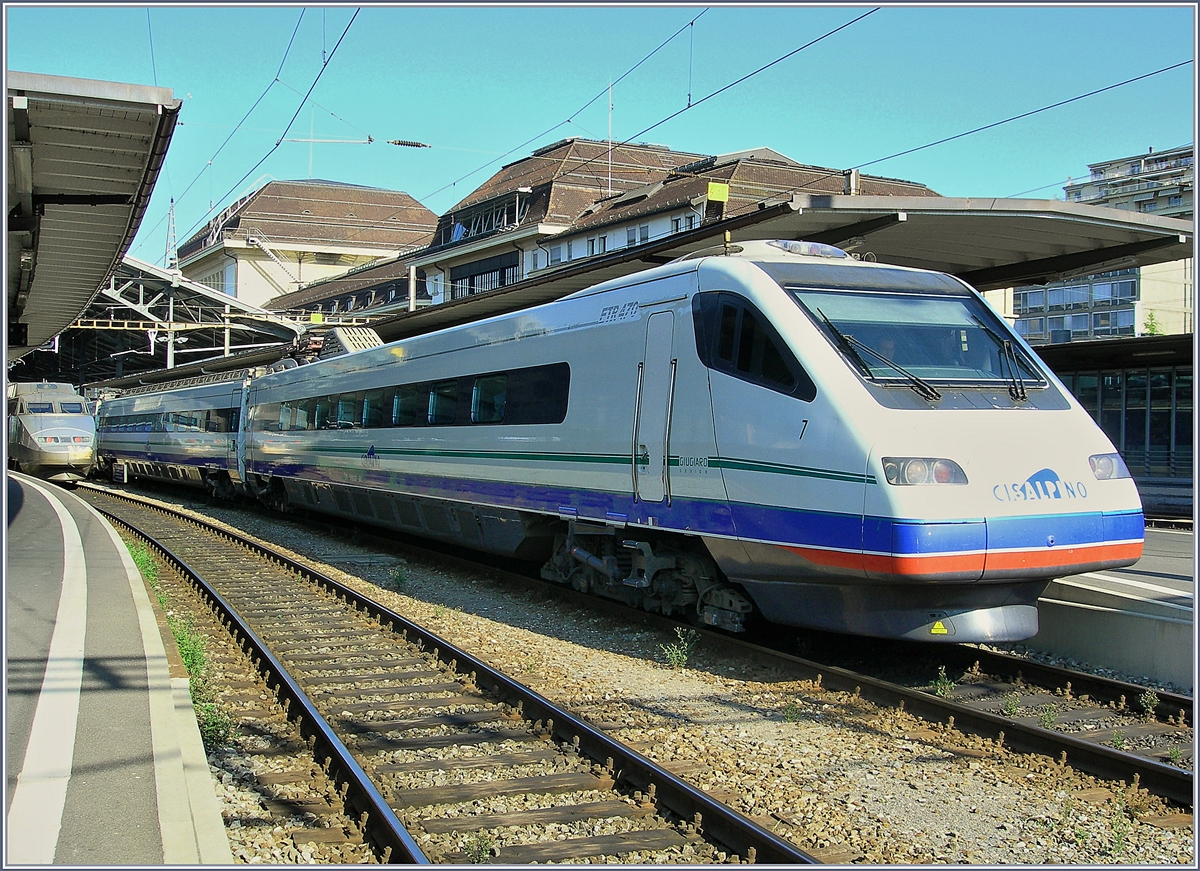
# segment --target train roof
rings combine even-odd
[[[74,385],[68,383],[54,382],[22,382],[20,383],[9,383],[7,387],[7,399],[42,394],[53,394],[58,395],[67,394],[78,397],[78,391]]]
[[[797,267],[804,267],[803,279],[823,287],[862,289],[918,290],[925,292],[965,293],[968,287],[949,274],[922,269],[862,260],[835,246],[805,241],[781,240],[748,240],[701,249],[679,258],[663,266],[603,282],[576,292],[564,298],[580,298],[695,269],[701,262],[725,259],[754,262],[776,281],[794,283],[797,279]]]

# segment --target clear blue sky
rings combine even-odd
[[[1193,6],[888,6],[647,132],[649,126],[706,96],[868,11],[872,6],[363,6],[321,74],[357,7],[225,6],[104,6],[5,6],[7,69],[169,87],[184,104],[161,178],[130,254],[157,263],[165,252],[168,203],[175,197],[178,243],[230,200],[269,179],[317,178],[407,191],[436,213],[445,212],[501,166],[565,136],[609,137],[606,95],[577,111],[683,27],[684,31],[613,87],[612,135],[710,155],[766,145],[803,163],[846,169],[1194,59],[1195,13]],[[1086,176],[1088,163],[1193,143],[1195,123],[1195,67],[1190,65],[936,147],[868,166],[864,172],[917,181],[946,196],[1005,197],[1044,187],[1028,196],[1058,198],[1067,179]],[[286,138],[360,140],[358,144],[283,142],[260,168],[250,171],[274,146],[320,72],[319,81]],[[265,90],[265,97],[218,156],[217,151]],[[433,146],[422,150],[387,145],[387,139],[415,140]]]

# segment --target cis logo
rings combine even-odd
[[[374,445],[371,445],[366,452],[360,458],[362,465],[367,468],[378,468],[380,464],[380,461],[376,454]]]
[[[1046,468],[1035,473],[1022,483],[997,484],[993,489],[993,495],[999,501],[1013,502],[1046,500],[1081,499],[1087,498],[1087,489],[1083,481],[1070,482],[1065,481],[1052,469]]]

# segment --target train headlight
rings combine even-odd
[[[889,483],[895,485],[942,484],[968,484],[966,474],[956,462],[943,458],[897,457],[884,457],[882,461],[886,478]]]
[[[1100,480],[1106,480],[1124,478],[1130,478],[1131,474],[1120,455],[1116,453],[1095,455],[1089,457],[1089,464],[1096,478]]]

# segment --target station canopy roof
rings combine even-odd
[[[181,105],[170,89],[9,71],[6,75],[8,101],[8,361],[16,360],[60,333],[87,307],[127,250],[141,222],[163,162]]]
[[[1050,200],[798,194],[789,199],[764,202],[749,210],[680,234],[543,271],[533,277],[504,288],[385,318],[371,325],[386,342],[549,302],[609,279],[617,278],[723,243],[726,231],[733,243],[754,239],[799,239],[836,245],[867,260],[952,273],[980,290],[1039,284],[1067,277],[1183,259],[1193,256],[1193,229],[1190,222],[1110,208]]]

